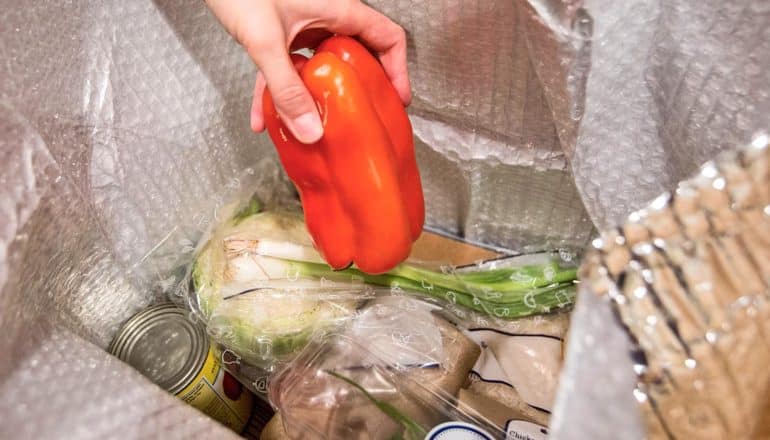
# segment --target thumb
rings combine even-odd
[[[277,111],[282,121],[297,139],[304,143],[315,143],[323,134],[323,128],[313,100],[300,78],[289,56],[285,35],[278,12],[274,8],[268,7],[270,2],[256,2],[252,0],[206,0],[213,12],[239,43],[243,45],[251,58],[261,70]],[[260,107],[254,106],[252,111],[259,113]],[[255,126],[259,127],[259,116],[257,118]],[[255,101],[261,101],[261,97],[255,97]]]
[[[276,49],[263,50],[258,57],[259,66],[264,76],[267,87],[277,111],[282,121],[292,133],[296,139],[303,143],[309,144],[317,141],[323,136],[323,127],[314,100],[301,80],[288,53],[282,46],[276,46]]]

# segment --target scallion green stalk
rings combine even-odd
[[[315,257],[308,258],[308,249],[299,250],[294,244],[281,247],[279,243],[272,242],[269,247],[272,252],[262,252],[262,257],[281,260],[284,264],[284,273],[300,278],[326,279],[330,281],[346,283],[358,280],[371,285],[400,289],[406,292],[463,306],[480,313],[506,319],[515,319],[535,314],[545,313],[571,305],[574,301],[576,268],[563,268],[554,262],[547,263],[541,266],[530,266],[459,273],[441,273],[403,263],[385,274],[371,275],[354,268],[335,271]]]

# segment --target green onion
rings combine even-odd
[[[518,282],[495,282],[484,284],[481,277],[468,282],[457,274],[445,274],[405,265],[401,265],[392,271],[381,275],[370,275],[353,268],[337,271],[330,269],[326,264],[284,259],[286,273],[302,278],[306,277],[341,282],[349,282],[357,279],[372,285],[401,289],[406,293],[446,301],[466,307],[480,313],[506,319],[515,319],[535,314],[546,313],[572,305],[575,295],[574,281],[576,274],[575,269],[569,268],[559,270],[553,280],[547,280],[541,277],[536,278],[534,282],[523,285]]]
[[[379,400],[375,397],[359,384],[349,378],[331,370],[325,370],[326,373],[349,384],[358,390],[381,411],[393,420],[401,424],[408,435],[407,438],[419,439],[424,438],[427,434],[427,430],[419,424],[400,411],[395,407],[387,402]]]
[[[253,270],[247,270],[247,277],[253,278],[259,273],[266,280],[297,279],[312,279],[346,283],[361,281],[367,284],[392,288],[399,288],[410,294],[451,302],[484,314],[506,319],[515,319],[535,314],[545,313],[571,305],[574,301],[574,281],[577,275],[575,267],[563,267],[553,260],[543,264],[499,269],[478,269],[468,272],[446,273],[427,269],[404,263],[384,274],[376,275],[367,274],[353,267],[336,271],[330,268],[312,246],[267,238],[248,240],[230,238],[228,247],[237,250],[237,255],[246,260],[237,262],[240,269],[247,269],[254,264]],[[234,278],[241,278],[241,273],[234,273]],[[231,245],[236,240],[238,245]]]
[[[564,267],[555,261],[504,268],[480,268],[446,273],[405,263],[384,274],[374,275],[364,273],[354,267],[342,270],[332,270],[315,249],[301,216],[293,212],[263,211],[260,203],[253,201],[212,232],[210,237],[198,254],[191,270],[191,284],[212,336],[221,343],[252,359],[265,368],[272,368],[274,362],[290,358],[315,333],[332,327],[352,314],[368,296],[365,292],[385,288],[396,294],[405,294],[452,305],[451,312],[461,314],[461,307],[485,315],[509,320],[551,312],[574,304],[576,271],[575,267]]]

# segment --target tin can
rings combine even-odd
[[[109,348],[109,352],[133,367],[164,389],[238,433],[243,431],[249,420],[254,404],[254,396],[225,370],[211,348],[208,337],[202,327],[189,319],[186,311],[172,304],[164,304],[149,308],[132,317],[120,330]]]

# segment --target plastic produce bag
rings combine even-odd
[[[496,258],[489,262],[456,268],[450,264],[410,260],[383,274],[369,275],[354,267],[333,271],[314,249],[300,212],[291,208],[297,201],[265,203],[254,196],[220,210],[222,220],[214,225],[197,252],[189,271],[190,281],[183,283],[180,291],[215,341],[246,363],[263,370],[263,375],[268,375],[289,361],[316,335],[333,331],[353,319],[358,323],[366,322],[368,326],[359,328],[375,340],[379,331],[400,329],[405,339],[426,334],[427,330],[412,327],[420,323],[420,307],[408,298],[421,299],[470,327],[504,327],[509,323],[515,325],[518,318],[568,309],[574,301],[576,268],[572,255],[565,250],[560,254],[543,253],[536,256]],[[382,326],[370,328],[372,322],[361,317],[372,313],[380,317]],[[425,344],[415,352],[430,353],[430,347],[441,344]],[[386,308],[383,302],[389,298],[396,302]],[[570,261],[563,261],[560,256],[569,256]]]
[[[451,395],[437,387],[432,377],[447,373],[440,370],[444,364],[438,367],[404,365],[377,353],[378,345],[362,345],[360,340],[337,334],[328,336],[316,345],[312,345],[287,369],[275,379],[271,386],[271,400],[278,406],[289,435],[295,438],[390,438],[397,436],[407,439],[433,438],[430,433],[444,422],[470,423],[485,439],[502,438],[502,431],[467,406],[455,404]]]
[[[360,326],[368,326],[372,319],[371,309],[378,315],[387,316],[389,310],[379,310],[380,300],[335,332],[315,338],[299,355],[271,379],[268,396],[280,412],[263,435],[262,439],[293,438],[441,438],[445,436],[463,434],[485,439],[506,438],[528,435],[535,439],[546,438],[548,422],[542,423],[542,414],[534,414],[526,401],[520,406],[510,404],[500,392],[502,388],[515,395],[517,389],[504,384],[496,390],[474,386],[479,382],[469,379],[480,365],[488,365],[480,356],[485,348],[469,337],[464,330],[437,314],[403,314],[403,307],[399,311],[410,322],[409,326],[393,328],[378,327],[378,339],[359,332]],[[443,350],[420,353],[413,351],[424,339],[404,336],[406,330],[419,324],[422,328],[436,328],[440,333]],[[384,304],[410,302],[412,311],[424,308],[425,304],[410,298],[389,297]],[[507,361],[529,365],[533,363],[524,356],[509,356]],[[539,331],[545,326],[535,326]]]

